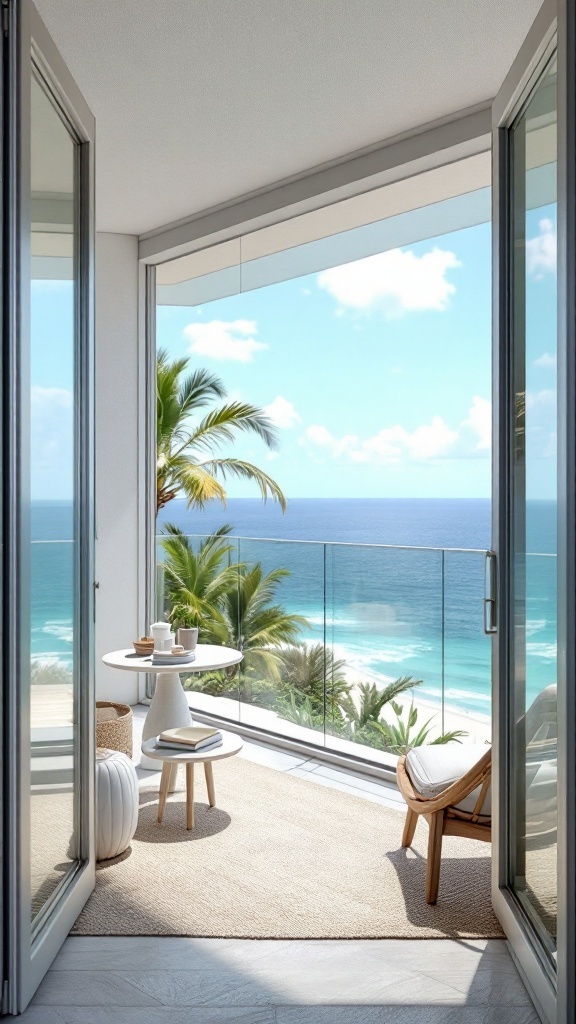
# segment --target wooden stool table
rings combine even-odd
[[[236,755],[242,749],[243,743],[240,736],[220,729],[223,744],[196,752],[190,752],[156,747],[157,737],[142,742],[142,752],[146,757],[163,762],[159,794],[158,823],[162,822],[168,793],[175,785],[175,776],[179,764],[186,765],[186,786],[187,830],[194,829],[194,764],[203,762],[210,808],[216,806],[212,762]]]

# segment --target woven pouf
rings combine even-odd
[[[137,775],[133,764],[125,754],[114,750],[98,749],[96,753],[96,859],[100,861],[115,857],[125,851],[130,844],[138,823],[139,795]]]
[[[132,739],[132,708],[128,705],[107,701],[96,701],[96,746],[110,750],[119,750],[131,757],[133,752]]]

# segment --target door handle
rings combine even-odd
[[[493,635],[497,633],[497,559],[496,552],[491,550],[486,552],[485,559],[485,585],[484,608],[484,633],[487,635]]]

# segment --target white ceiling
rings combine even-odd
[[[541,0],[221,0],[36,0],[37,7],[97,119],[97,223],[100,230],[139,234],[186,217],[449,114],[493,98],[540,7]]]

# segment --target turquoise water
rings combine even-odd
[[[484,501],[293,500],[285,517],[275,508],[250,499],[231,500],[226,510],[214,507],[203,513],[187,511],[183,502],[174,501],[165,516],[191,534],[207,534],[226,521],[233,524],[236,536],[262,538],[266,540],[234,540],[240,560],[260,561],[266,570],[283,565],[292,573],[277,596],[288,608],[309,620],[309,637],[325,641],[356,670],[381,681],[407,674],[423,680],[419,694],[433,700],[444,696],[453,708],[486,713],[490,711],[490,642],[483,631],[484,555],[490,539],[490,502]],[[555,505],[537,501],[529,506],[528,543],[540,553],[527,559],[527,696],[529,700],[555,677],[556,639],[556,559],[548,555],[555,549]],[[33,655],[70,660],[72,628],[72,544],[33,544],[32,631]],[[63,502],[34,507],[33,537],[42,541],[70,537],[70,510]],[[481,549],[477,551],[400,550],[363,545],[379,544]],[[341,542],[337,544],[299,543],[304,540]]]

